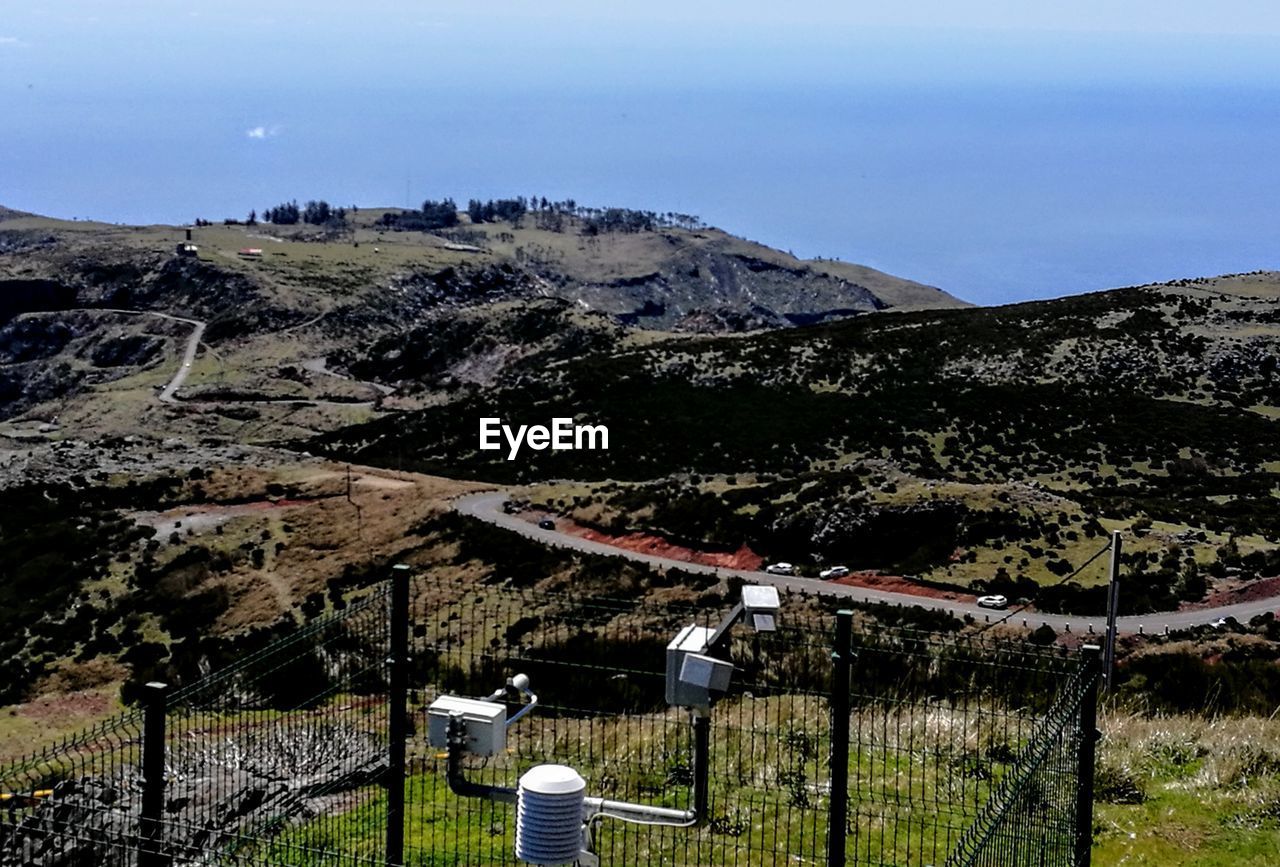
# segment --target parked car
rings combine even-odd
[[[780,562],[767,565],[765,571],[770,574],[781,575],[790,575],[794,574],[794,566],[786,562]]]
[[[844,577],[850,574],[849,568],[842,565],[837,565],[821,571],[819,574],[820,578],[827,580]]]
[[[554,530],[556,527],[554,520],[548,517],[545,517],[538,521],[538,527],[545,530]]]
[[[985,595],[977,598],[977,605],[981,607],[996,609],[1004,609],[1008,607],[1008,600],[1006,596],[998,595]]]

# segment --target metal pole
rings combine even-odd
[[[830,867],[844,867],[846,860],[846,833],[848,806],[850,670],[852,651],[852,610],[840,610],[837,615],[835,644],[831,656],[833,665],[830,698],[831,750],[829,768],[831,787],[828,822],[827,863]]]
[[[138,861],[139,867],[165,867],[167,861],[162,852],[162,819],[165,789],[165,751],[168,684],[151,681],[145,685],[142,761],[143,788],[139,824],[141,842]]]
[[[708,815],[709,801],[709,752],[710,716],[696,712],[693,721],[694,745],[694,797],[693,810],[698,824],[706,823]]]
[[[1095,645],[1085,645],[1082,649],[1082,668],[1085,691],[1081,701],[1079,722],[1080,748],[1078,763],[1075,850],[1075,867],[1089,867],[1091,858],[1094,782],[1096,743],[1100,735],[1097,726],[1097,711],[1099,683],[1101,672],[1100,649]]]
[[[407,723],[408,649],[409,591],[410,567],[399,564],[392,568],[392,574],[388,669],[389,684],[388,697],[388,766],[386,779],[387,795],[386,864],[390,867],[399,867],[404,861],[405,786]]]
[[[1118,613],[1119,579],[1122,544],[1120,531],[1113,531],[1112,536],[1108,592],[1107,627],[1103,662],[1104,670],[1103,674],[1105,687],[1109,691],[1112,685],[1115,658],[1116,620]]]

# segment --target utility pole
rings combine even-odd
[[[1116,620],[1118,613],[1119,579],[1122,548],[1121,533],[1113,530],[1111,544],[1107,607],[1107,624],[1103,664],[1104,685],[1107,691],[1112,689],[1115,658]]]

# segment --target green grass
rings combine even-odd
[[[1103,720],[1104,738],[1101,749],[1094,861],[1095,865],[1149,865],[1163,867],[1262,867],[1280,862],[1280,720],[1257,718],[1140,717],[1116,714]]]
[[[704,864],[773,862],[774,856],[796,863],[813,863],[824,852],[827,802],[825,703],[817,697],[777,696],[726,702],[717,711],[718,722],[712,740],[710,821],[701,828],[654,831],[605,819],[598,829],[599,851],[625,852],[630,863]],[[979,761],[980,744],[997,734],[987,721],[944,711],[901,718],[882,708],[866,708],[855,715],[857,749],[851,754],[851,851],[875,842],[889,860],[917,863],[921,852],[944,855],[932,833],[937,821],[952,827],[968,823],[976,806],[999,781],[1004,766]],[[542,761],[560,761],[575,767],[588,780],[589,794],[668,808],[685,809],[689,799],[688,730],[682,713],[670,712],[661,716],[615,716],[587,718],[531,716],[514,731],[508,754],[471,764],[466,774],[475,781],[513,787],[522,771]],[[460,798],[448,791],[442,757],[417,741],[410,757],[415,771],[406,779],[408,864],[432,865],[482,861],[512,851],[516,816],[513,807]],[[382,791],[373,787],[335,797],[333,810],[285,829],[267,847],[283,864],[328,864],[315,850],[336,848],[350,855],[375,858],[382,849],[386,804]],[[962,770],[978,763],[992,771],[974,774]],[[966,795],[956,795],[962,779]]]
[[[1095,806],[1095,866],[1146,865],[1153,867],[1259,867],[1280,863],[1280,784],[1275,775],[1280,763],[1280,723],[1256,718],[1212,721],[1183,717],[1148,719],[1115,715],[1103,719],[1104,738],[1100,755],[1099,803]],[[727,773],[743,743],[730,737],[716,753],[712,828],[667,833],[667,863],[730,863],[752,857],[734,849],[764,853],[783,852],[800,864],[819,859],[825,831],[825,798],[806,811],[788,807],[785,788],[775,785],[726,785]],[[514,809],[504,806],[462,801],[447,790],[439,760],[427,759],[429,765],[406,781],[409,803],[406,844],[411,864],[440,865],[509,853],[514,843]],[[385,804],[381,794],[369,793],[349,810],[290,828],[277,840],[276,851],[282,854],[291,847],[340,845],[353,854],[375,856],[380,849]],[[879,846],[882,828],[891,844],[893,828],[874,819],[877,805],[892,804],[913,756],[865,754],[850,767],[854,790],[874,799],[852,803],[851,814],[862,846]],[[928,840],[928,833],[897,839],[898,849],[881,852],[887,863],[922,863],[920,846]],[[1142,792],[1142,803],[1117,803],[1116,768]],[[937,817],[964,826],[965,815],[914,813],[924,832]],[[634,860],[644,861],[644,833],[628,839]],[[287,864],[326,864],[324,860],[295,850]],[[482,779],[514,784],[514,774],[484,772]],[[594,784],[602,768],[576,764]],[[814,742],[816,752],[825,755],[826,743]],[[513,763],[523,768],[534,762],[526,759]],[[934,736],[950,735],[941,727]]]
[[[1207,797],[1198,793],[1173,789],[1161,792],[1143,804],[1129,806],[1101,805],[1095,814],[1100,831],[1094,846],[1093,863],[1099,867],[1118,865],[1161,867],[1270,867],[1280,862],[1280,827],[1273,818],[1254,827],[1237,820],[1240,799],[1219,793]]]

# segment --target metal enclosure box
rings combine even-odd
[[[504,704],[446,695],[436,698],[427,709],[428,741],[431,746],[437,748],[447,748],[448,723],[452,715],[461,714],[466,730],[466,749],[468,753],[481,756],[492,756],[505,750],[506,708]]]
[[[728,690],[734,668],[731,663],[705,655],[690,653],[685,655],[680,674],[680,682],[684,685],[698,688],[708,693],[708,700],[711,693],[723,693]]]
[[[705,709],[709,707],[710,697],[707,688],[681,682],[681,675],[686,657],[690,654],[703,654],[707,649],[707,643],[715,631],[711,628],[694,625],[688,625],[680,631],[667,647],[666,672],[666,702],[672,706]]]

